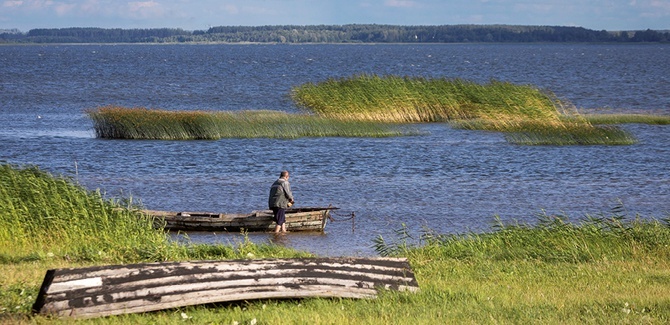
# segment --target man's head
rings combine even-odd
[[[280,174],[280,178],[288,179],[289,177],[289,172],[286,170],[282,171]]]

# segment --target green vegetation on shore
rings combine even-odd
[[[153,219],[139,213],[140,206],[132,204],[132,199],[117,200],[104,198],[103,194],[98,191],[89,191],[69,179],[53,176],[35,167],[20,168],[2,163],[0,167],[0,240],[0,264],[36,261],[53,258],[85,263],[91,262],[120,263],[147,261],[180,260],[194,258],[221,257],[231,258],[245,256],[232,250],[211,249],[209,245],[176,245],[165,232],[155,229]]]
[[[154,228],[153,220],[141,215],[129,199],[121,200],[105,199],[99,191],[91,192],[65,178],[53,176],[35,167],[20,168],[2,163],[0,167],[0,275],[0,323],[4,323],[4,318],[13,315],[28,315],[46,270],[57,267],[73,267],[86,265],[149,262],[173,260],[247,258],[248,254],[271,257],[308,256],[279,246],[264,244],[253,244],[248,241],[241,242],[236,247],[223,245],[181,244],[172,241],[167,233]]]
[[[650,219],[626,219],[620,207],[606,215],[592,216],[578,224],[568,223],[565,217],[551,216],[540,216],[536,225],[510,224],[498,223],[493,232],[481,234],[447,235],[425,233],[420,247],[410,247],[405,231],[398,231],[399,237],[389,243],[378,237],[375,245],[380,252],[391,255],[408,256],[422,289],[421,296],[424,305],[416,304],[411,307],[433,313],[445,323],[504,323],[521,324],[532,323],[555,324],[664,324],[670,322],[670,299],[667,294],[670,284],[670,227],[667,220],[661,221]],[[415,300],[402,297],[410,304]],[[442,308],[429,308],[435,304]],[[395,314],[402,317],[401,311]]]
[[[171,140],[241,138],[259,138],[340,137],[385,137],[412,134],[401,130],[397,126],[367,121],[346,121],[305,114],[292,114],[276,111],[243,111],[235,112],[150,110],[145,108],[128,108],[113,106],[107,106],[86,111],[94,123],[95,134],[100,138],[125,139],[152,139]]]
[[[312,324],[505,323],[596,324],[611,323],[634,324],[665,324],[670,322],[670,299],[667,294],[670,289],[670,215],[661,221],[638,218],[628,220],[620,207],[605,215],[591,217],[579,224],[571,224],[564,217],[541,216],[536,225],[497,225],[492,232],[480,234],[448,235],[427,232],[421,237],[421,246],[411,246],[405,230],[398,230],[399,237],[389,241],[380,238],[373,243],[381,254],[408,257],[421,288],[419,293],[384,292],[375,300],[332,299],[264,300],[218,305],[196,306],[143,314],[126,315],[80,321],[98,324],[180,324],[185,322],[223,324],[278,324],[295,323]],[[0,164],[0,290],[0,323],[49,323],[66,324],[72,322],[29,314],[46,269],[166,260],[248,258],[250,254],[256,257],[303,257],[308,255],[269,244],[253,244],[246,241],[234,247],[179,244],[170,241],[162,231],[153,229],[150,221],[127,209],[127,204],[103,199],[99,192],[88,192],[69,180],[52,176],[33,167],[21,168]]]

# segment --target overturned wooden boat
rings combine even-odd
[[[250,231],[271,231],[275,229],[276,224],[273,220],[273,215],[271,210],[264,210],[254,211],[248,214],[230,214],[206,212],[178,212],[147,210],[143,210],[143,213],[154,217],[157,226],[170,230],[199,231],[225,231],[229,232]],[[286,227],[288,231],[323,231],[330,217],[330,211],[339,208],[333,207],[303,207],[299,208],[292,208],[286,209]]]
[[[257,299],[299,298],[313,297],[374,298],[380,289],[416,292],[420,288],[406,258],[304,258],[300,259],[271,259],[216,261],[168,262],[48,270],[33,308],[33,313],[60,317],[87,318],[152,311],[193,305]]]

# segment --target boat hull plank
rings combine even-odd
[[[62,317],[88,318],[159,310],[193,305],[244,300],[280,298],[331,297],[352,298],[375,298],[379,289],[407,291],[418,291],[418,284],[407,260],[403,258],[307,258],[303,259],[275,259],[152,263],[48,270],[33,309],[34,313]]]

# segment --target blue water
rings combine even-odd
[[[534,222],[539,213],[567,215],[573,220],[606,212],[623,202],[630,216],[667,217],[670,212],[670,126],[625,125],[641,142],[631,146],[520,146],[508,144],[500,133],[456,130],[441,124],[415,125],[425,135],[382,139],[349,138],[257,139],[229,139],[213,141],[136,141],[96,139],[84,110],[110,104],[184,110],[223,110],[268,109],[297,112],[288,95],[292,86],[363,73],[461,78],[484,82],[492,79],[531,84],[551,91],[583,111],[670,113],[670,45],[577,45],[573,44],[473,45],[437,45],[98,45],[0,46],[0,161],[16,164],[33,164],[53,173],[68,175],[90,189],[101,189],[109,197],[132,195],[150,209],[246,212],[265,207],[267,191],[281,169],[289,169],[298,206],[333,205],[340,207],[338,219],[356,213],[355,232],[350,222],[330,223],[325,234],[291,234],[280,239],[278,243],[324,255],[375,255],[371,240],[379,235],[389,238],[404,223],[415,237],[426,227],[445,234],[488,230],[496,215],[505,221]],[[240,242],[239,234],[189,233],[193,242]],[[250,234],[252,241],[276,240],[265,234]]]

